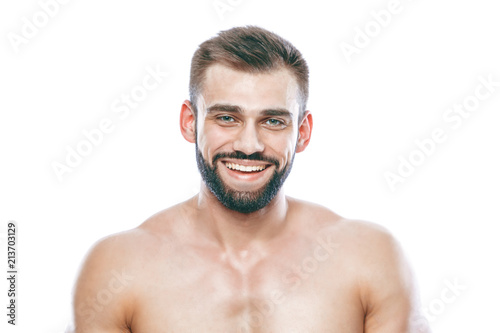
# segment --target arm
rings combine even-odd
[[[431,333],[427,321],[420,311],[420,303],[416,286],[412,272],[400,246],[394,238],[387,232],[379,230],[373,234],[370,242],[368,258],[364,281],[366,300],[366,309],[364,333]]]
[[[124,259],[123,250],[119,236],[112,236],[99,242],[92,248],[84,262],[75,286],[73,302],[73,321],[69,333],[117,333],[130,332],[128,327],[131,319],[131,289],[134,278]]]

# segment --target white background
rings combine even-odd
[[[1,267],[6,267],[6,232],[9,219],[18,223],[18,326],[6,325],[7,284],[4,277],[0,286],[1,332],[62,332],[69,318],[72,286],[80,264],[90,246],[101,237],[137,226],[153,213],[193,196],[200,187],[193,146],[183,139],[177,126],[181,102],[188,97],[189,62],[196,46],[222,29],[249,24],[265,27],[288,39],[301,50],[311,67],[310,106],[314,119],[312,142],[306,151],[296,156],[294,168],[286,184],[287,194],[324,205],[344,216],[372,221],[387,227],[400,240],[414,268],[420,286],[423,307],[434,307],[433,332],[482,332],[498,330],[499,270],[499,201],[500,86],[455,130],[442,119],[447,109],[473,95],[481,75],[500,82],[500,20],[493,0],[456,1],[400,0],[400,12],[348,62],[340,47],[342,42],[353,44],[357,28],[362,29],[374,19],[369,13],[387,8],[390,1],[295,1],[233,0],[231,9],[218,16],[212,0],[196,1],[69,1],[32,37],[16,48],[8,38],[14,34],[21,36],[25,17],[31,21],[42,8],[36,0],[4,1],[0,6],[0,112],[0,175]],[[64,163],[67,146],[74,147],[85,138],[81,131],[95,129],[103,118],[110,118],[116,127],[81,163],[59,181],[52,167],[53,161]],[[442,128],[448,137],[392,192],[383,173],[397,171],[400,156],[407,158],[417,147],[414,141],[429,138],[433,129]],[[113,102],[142,82],[147,67],[159,67],[170,75],[123,121],[111,110]],[[448,280],[467,287],[447,304],[439,300]]]

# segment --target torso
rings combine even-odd
[[[139,228],[137,241],[132,252],[127,269],[134,276],[132,292],[130,330],[134,333],[154,333],[158,332],[187,333],[211,332],[232,333],[280,332],[295,333],[362,333],[365,311],[359,285],[358,270],[361,258],[356,249],[357,245],[345,220],[322,208],[310,206],[297,209],[291,228],[276,239],[264,258],[255,261],[250,250],[248,256],[248,262],[234,261],[212,243],[198,239],[185,223],[185,216],[178,216],[172,211],[159,214]],[[161,221],[166,219],[170,220],[168,228]],[[312,218],[311,210],[317,212]],[[179,229],[176,225],[185,226]]]

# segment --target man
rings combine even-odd
[[[195,144],[197,162],[203,180],[199,194],[189,200],[154,215],[137,228],[108,237],[96,244],[87,257],[75,287],[73,332],[106,333],[216,332],[379,333],[428,333],[425,323],[420,316],[413,278],[397,242],[381,227],[365,222],[345,219],[323,207],[286,196],[281,186],[291,170],[295,153],[305,151],[311,138],[313,119],[306,107],[308,92],[308,68],[299,51],[283,38],[257,27],[242,27],[225,31],[200,45],[192,60],[190,88],[190,100],[183,103],[180,114],[180,128],[185,140]],[[317,165],[323,171],[331,172],[329,165]]]

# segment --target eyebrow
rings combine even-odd
[[[207,108],[207,114],[215,112],[220,111],[226,112],[243,113],[242,108],[236,105],[228,104],[215,104]],[[293,114],[285,108],[279,108],[275,108],[265,109],[260,112],[261,115],[270,116],[282,116],[286,117],[293,118]]]
[[[271,109],[267,109],[262,111],[261,114],[271,116],[282,116],[286,117],[293,118],[293,116],[291,112],[286,109],[282,108],[275,108]]]
[[[226,104],[215,104],[207,108],[207,113],[210,113],[219,111],[228,112],[241,113],[243,112],[241,108],[240,107],[236,105]]]

